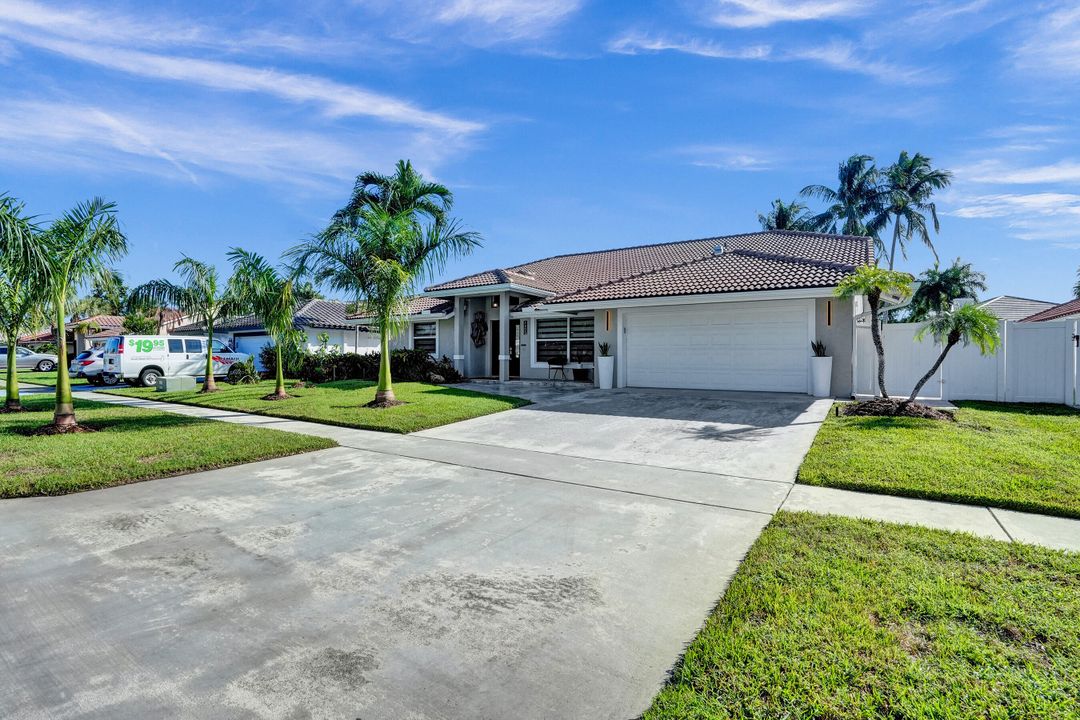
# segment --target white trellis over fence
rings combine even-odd
[[[1080,323],[1075,320],[1026,323],[999,321],[1002,344],[995,355],[982,356],[976,345],[953,347],[938,373],[925,385],[920,395],[922,399],[1054,403],[1080,406],[1080,376],[1078,372],[1078,350]],[[882,325],[886,357],[886,386],[890,395],[906,397],[919,379],[932,365],[942,348],[929,335],[921,341],[914,340],[921,324],[901,323]],[[856,329],[854,367],[856,395],[876,395],[876,356],[869,328],[860,326]]]

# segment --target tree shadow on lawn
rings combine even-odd
[[[180,415],[165,415],[134,413],[107,419],[91,418],[79,418],[79,410],[77,407],[76,414],[79,424],[98,432],[114,433],[177,429],[207,422],[201,419]],[[7,415],[13,421],[6,423],[2,433],[11,435],[33,436],[33,432],[50,423],[40,417],[28,417],[31,413],[15,415]]]

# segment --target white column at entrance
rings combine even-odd
[[[499,344],[498,353],[499,367],[498,374],[500,382],[505,382],[509,380],[510,355],[510,302],[508,292],[502,292],[499,297]]]
[[[460,296],[455,296],[454,301],[453,342],[453,365],[456,370],[463,375],[465,374],[464,352],[462,338],[463,334],[468,327],[468,322],[464,315],[464,299]]]

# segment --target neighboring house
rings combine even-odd
[[[85,350],[103,345],[108,338],[118,336],[124,333],[124,317],[115,315],[95,315],[85,318],[74,320],[65,324],[66,340],[70,351],[76,354]],[[185,320],[185,316],[178,310],[165,308],[158,312],[158,334],[167,334]],[[31,347],[39,346],[43,344],[56,342],[55,330],[51,329],[20,337],[19,343]]]
[[[307,302],[296,311],[294,318],[294,327],[304,333],[306,349],[316,350],[321,346],[319,335],[324,333],[330,337],[326,347],[344,352],[370,352],[379,348],[378,336],[361,323],[347,317],[346,304],[339,302],[315,299]],[[220,321],[215,324],[215,337],[226,339],[235,350],[253,355],[260,370],[259,353],[263,346],[272,345],[273,341],[257,318],[252,315],[247,315]],[[174,328],[173,333],[182,335],[205,334],[205,326],[201,323],[193,323]]]
[[[833,358],[833,395],[851,394],[853,371],[854,317],[862,311],[862,301],[836,300],[833,289],[858,266],[874,262],[872,241],[868,238],[785,231],[764,232],[556,256],[507,268],[490,270],[430,286],[410,310],[410,328],[394,345],[421,348],[450,357],[466,377],[548,378],[550,359],[567,358],[571,369],[591,371],[602,341],[611,345],[617,386],[809,392],[811,340],[822,340]]]
[[[1037,313],[1055,307],[1057,303],[1046,301],[1041,301],[1007,295],[1001,295],[976,304],[978,307],[988,310],[1002,320],[1013,321],[1019,321]]]
[[[1080,319],[1080,298],[1078,298],[1052,307],[1023,318],[1022,322],[1039,322],[1055,320]]]

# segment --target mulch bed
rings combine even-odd
[[[950,421],[955,421],[954,414],[914,402],[909,402],[893,399],[876,398],[871,400],[848,403],[841,408],[841,414],[847,416],[906,417]]]
[[[50,424],[26,432],[27,435],[34,436],[46,436],[98,432],[97,428],[91,427],[86,425],[78,424],[59,426]]]
[[[395,401],[385,401],[381,402],[375,401],[365,404],[365,407],[378,408],[388,408],[402,405],[407,404],[403,401],[393,400]]]
[[[279,395],[275,393],[270,394],[262,397],[261,400],[272,401],[278,401],[291,399],[293,396],[286,394]]]

